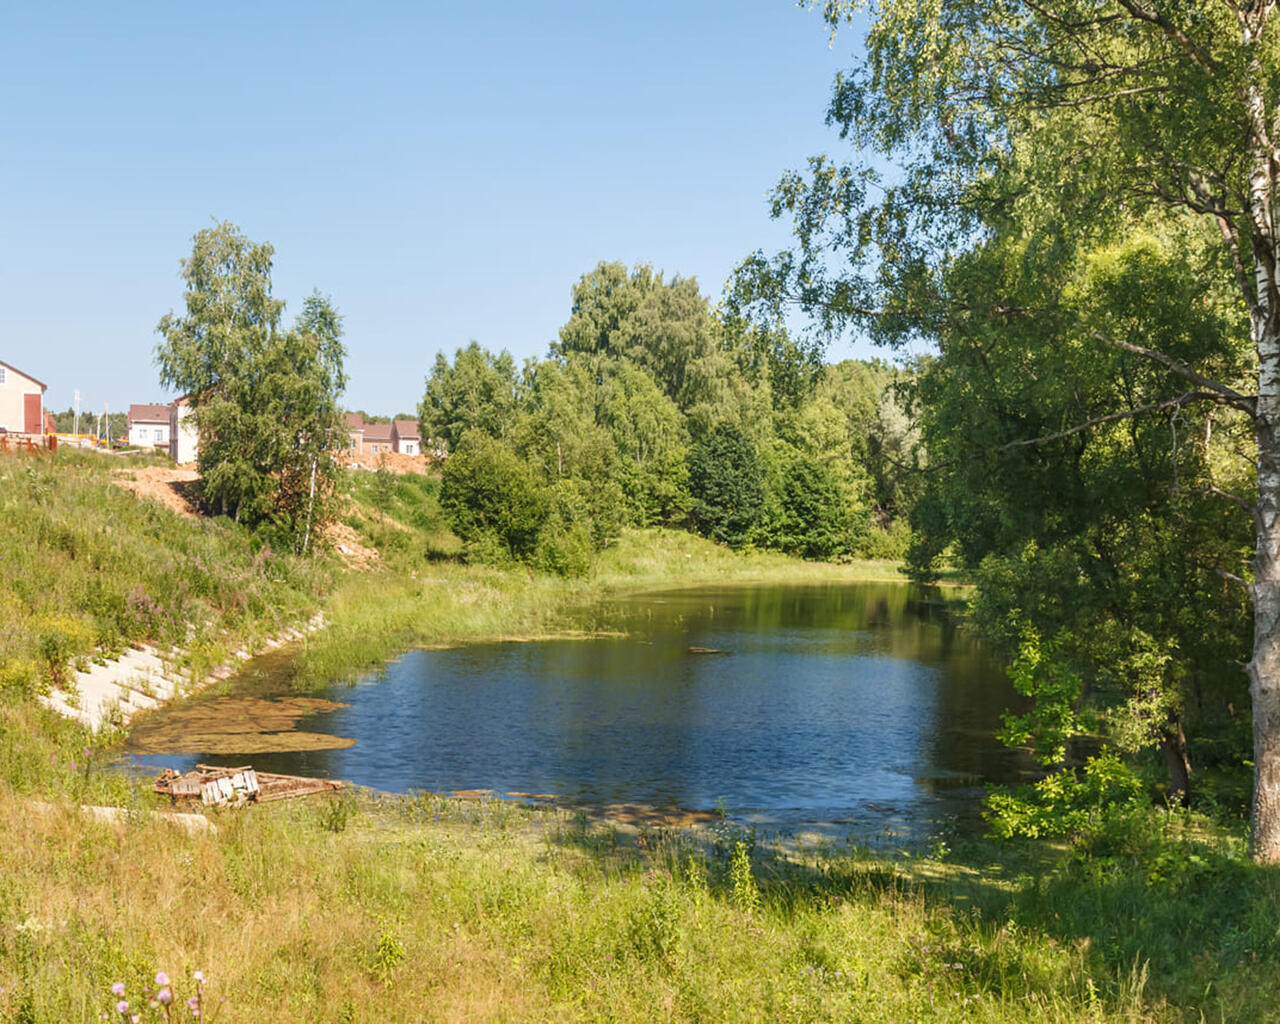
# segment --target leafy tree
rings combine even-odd
[[[880,339],[959,338],[969,320],[975,360],[1001,341],[1038,337],[1045,351],[1073,347],[1088,353],[1075,365],[1082,373],[1103,363],[1116,366],[1118,401],[1097,402],[1098,388],[1023,373],[1019,401],[989,403],[980,429],[966,435],[968,454],[1003,447],[1007,457],[982,467],[994,483],[1020,462],[1053,493],[1090,483],[1091,455],[1110,441],[1117,474],[1124,459],[1137,460],[1131,486],[1157,482],[1154,437],[1192,419],[1209,433],[1232,416],[1244,416],[1256,447],[1254,485],[1226,500],[1252,508],[1255,530],[1252,568],[1253,656],[1249,663],[1254,729],[1253,852],[1262,862],[1280,861],[1280,376],[1280,245],[1274,212],[1280,199],[1273,135],[1280,111],[1274,3],[1144,0],[916,4],[913,0],[890,0],[873,8],[864,66],[837,80],[829,118],[872,158],[843,165],[821,158],[783,180],[774,196],[774,211],[794,215],[800,247],[776,257],[748,259],[737,282],[740,306],[760,316],[798,299],[830,330],[856,323]],[[1090,320],[1079,304],[1058,304],[1064,279],[1080,269],[1081,254],[1126,235],[1135,223],[1157,224],[1167,238],[1189,219],[1203,222],[1200,239],[1217,247],[1176,246],[1182,281],[1205,286],[1211,303],[1226,290],[1251,344],[1257,394],[1239,384],[1231,330],[1158,338],[1167,321],[1159,308],[1130,302],[1121,320]],[[1165,497],[1224,490],[1209,472],[1219,458],[1211,451],[1201,472],[1163,481]],[[972,532],[980,536],[1038,513],[1039,504],[1013,509],[988,502]],[[1197,503],[1179,503],[1159,516],[1179,531],[1212,515]],[[834,27],[861,5],[829,0],[824,9]],[[1047,526],[1081,515],[1056,498]],[[1013,242],[1020,260],[983,258]],[[1105,440],[1092,445],[1074,430],[1089,423]],[[1030,397],[1053,396],[1051,423]],[[1050,448],[1036,454],[1024,442],[1053,437]],[[1128,521],[1156,514],[1151,496]],[[1099,311],[1124,296],[1099,291]],[[1191,409],[1198,403],[1217,405],[1218,416]],[[1037,495],[1022,483],[1005,494]],[[968,380],[986,389],[985,369]]]
[[[574,286],[572,314],[552,348],[553,355],[562,358],[576,354],[589,357],[599,373],[610,360],[625,360],[644,370],[683,413],[692,436],[699,437],[721,419],[739,419],[747,385],[736,370],[723,330],[694,279],[677,277],[666,283],[662,273],[641,265],[629,273],[621,263],[601,263]]]
[[[582,479],[596,486],[603,486],[612,478],[615,452],[609,432],[598,424],[594,406],[598,386],[591,370],[581,359],[563,363],[546,360],[529,364],[526,369],[519,423],[514,432],[514,447],[540,471],[544,479],[553,481],[569,477]]]
[[[773,525],[771,544],[786,552],[808,559],[828,559],[851,552],[858,529],[854,519],[854,506],[849,495],[840,485],[835,474],[825,464],[803,454],[795,453],[787,462],[779,490],[777,522]]]
[[[617,360],[606,363],[599,379],[600,396],[597,419],[609,432],[616,452],[617,478],[621,485],[631,521],[641,525],[683,523],[689,508],[687,452],[689,440],[680,411],[644,371],[625,361]]]
[[[453,364],[440,352],[427,379],[425,394],[418,411],[423,438],[441,441],[452,451],[468,430],[479,429],[496,438],[510,439],[515,429],[521,397],[514,359],[506,352],[495,355],[472,340],[466,348],[458,349]]]
[[[765,498],[764,477],[755,445],[742,431],[727,422],[718,425],[694,445],[689,454],[690,491],[695,503],[693,513],[694,521],[701,534],[736,547],[745,543],[760,520]]]
[[[165,314],[157,329],[164,339],[155,350],[162,383],[187,395],[201,436],[198,459],[203,499],[216,509],[255,526],[271,520],[285,529],[300,550],[306,550],[316,526],[325,518],[335,467],[327,452],[339,421],[338,399],[346,380],[342,368],[341,319],[328,300],[316,294],[307,299],[295,328],[285,331],[279,326],[284,304],[271,294],[272,246],[251,242],[235,226],[225,222],[196,233],[191,257],[183,261],[186,315]]]
[[[471,549],[478,561],[488,558],[494,545],[508,558],[526,562],[534,553],[541,531],[550,511],[550,497],[527,463],[506,443],[474,428],[463,435],[442,470],[440,505],[450,527]]]

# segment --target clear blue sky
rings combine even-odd
[[[451,353],[472,338],[520,357],[542,355],[569,314],[570,286],[600,260],[640,262],[697,279],[714,299],[736,262],[751,250],[785,244],[786,226],[769,221],[766,194],[783,170],[842,144],[822,122],[833,75],[850,60],[854,34],[840,36],[831,50],[821,17],[786,0],[653,0],[644,4],[558,2],[422,3],[64,3],[46,0],[7,7],[0,51],[0,357],[48,383],[47,408],[66,409],[78,386],[85,410],[165,399],[153,361],[158,318],[183,304],[179,265],[198,229],[225,218],[276,249],[274,285],[290,320],[313,287],[329,295],[345,316],[349,407],[385,414],[415,409],[436,352]]]

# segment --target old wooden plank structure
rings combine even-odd
[[[255,771],[251,766],[225,767],[198,764],[193,771],[182,773],[167,768],[154,783],[154,791],[175,801],[199,801],[206,806],[239,805],[250,802],[263,802],[318,793],[340,791],[345,788],[341,781]]]

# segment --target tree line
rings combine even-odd
[[[800,343],[780,327],[764,328],[720,315],[692,278],[667,278],[650,267],[601,263],[573,285],[570,315],[545,357],[518,365],[508,352],[490,352],[475,342],[435,359],[418,412],[425,441],[445,449],[441,505],[473,560],[525,563],[554,573],[579,574],[624,525],[688,528],[727,545],[769,547],[810,559],[899,554],[906,550],[906,514],[913,496],[905,468],[916,453],[916,435],[897,397],[906,375],[882,362],[823,365],[818,349]]]

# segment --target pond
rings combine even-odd
[[[332,776],[385,791],[491,791],[499,797],[549,795],[577,804],[720,811],[771,831],[921,837],[952,817],[973,819],[983,783],[1014,781],[1026,771],[1026,762],[993,738],[1003,712],[1015,699],[1003,672],[947,614],[937,593],[906,584],[869,583],[848,585],[729,587],[627,595],[580,611],[579,624],[606,637],[410,651],[354,686],[334,686],[300,702],[289,697],[287,664],[265,660],[249,665],[231,694],[153,715],[130,736],[135,760],[151,767],[252,763],[261,770]]]

